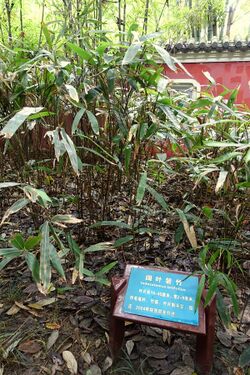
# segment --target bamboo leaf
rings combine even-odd
[[[2,248],[4,249],[0,249],[0,256],[7,257],[16,257],[22,255],[23,253],[22,251],[16,248]]]
[[[66,280],[66,279],[63,267],[62,266],[61,260],[57,252],[55,247],[51,244],[50,244],[49,248],[50,260],[53,267],[64,280]]]
[[[72,215],[68,215],[64,214],[66,215],[56,215],[52,217],[51,221],[55,223],[72,224],[76,224],[81,222],[84,220],[75,217]]]
[[[88,117],[89,121],[91,125],[91,127],[93,131],[96,135],[99,135],[99,125],[97,120],[95,116],[92,112],[87,110],[86,113]]]
[[[29,116],[29,115],[34,114],[39,112],[44,108],[42,107],[25,107],[20,111],[18,112],[11,118],[0,132],[0,136],[3,136],[8,139],[12,137]]]
[[[239,360],[239,365],[242,369],[243,368],[250,365],[250,346],[248,346],[241,354]]]
[[[138,205],[140,205],[144,197],[146,188],[147,178],[147,172],[143,172],[140,179],[136,194],[136,201]]]
[[[22,198],[17,201],[10,207],[7,209],[4,215],[0,224],[1,226],[9,216],[19,211],[23,208],[28,204],[30,203],[28,199],[24,198]]]
[[[61,129],[62,141],[64,145],[73,169],[77,175],[79,175],[78,160],[78,159],[74,143],[65,131],[64,129]]]
[[[204,75],[209,81],[212,85],[216,85],[216,81],[215,80],[208,71],[204,71],[206,72],[203,71],[203,73]]]
[[[49,224],[47,220],[42,226],[41,234],[42,236],[40,248],[40,279],[44,289],[46,293],[47,292],[50,284],[51,276],[50,255],[50,249],[49,228]]]
[[[113,243],[111,242],[102,242],[90,246],[84,249],[83,252],[84,254],[93,252],[102,251],[113,250]]]
[[[196,296],[194,311],[195,309],[195,313],[196,312],[199,305],[201,301],[202,292],[203,292],[205,285],[205,275],[202,275],[202,276],[199,283]]]
[[[131,225],[125,223],[120,221],[100,221],[102,222],[98,222],[92,225],[91,224],[91,228],[93,228],[103,226],[113,226],[117,227],[121,229],[131,229]]]
[[[219,175],[215,189],[215,193],[217,193],[222,189],[224,185],[228,175],[228,171],[221,170],[219,174]]]
[[[73,52],[74,52],[83,60],[85,60],[89,62],[93,62],[93,59],[91,53],[79,47],[78,45],[68,42],[67,44]]]
[[[224,301],[223,297],[219,289],[217,289],[216,302],[217,309],[220,317],[223,323],[227,326],[229,325],[230,321],[230,316],[227,310],[227,308]]]
[[[2,259],[0,263],[0,272],[3,268],[4,270],[4,267],[14,259],[16,258],[16,255],[12,254],[14,255],[7,256]]]
[[[8,188],[21,185],[20,183],[12,182],[3,182],[5,183],[0,183],[0,189],[7,188]]]
[[[120,238],[115,241],[114,246],[114,247],[118,247],[123,245],[131,241],[132,239],[133,241],[134,236],[132,235],[128,235],[124,237],[122,237]]]
[[[250,162],[250,148],[249,148],[244,158],[246,164]]]
[[[126,65],[132,63],[137,54],[141,48],[142,44],[143,43],[137,42],[139,43],[134,43],[130,45],[126,52],[124,57],[122,61],[122,65]]]
[[[162,194],[159,193],[153,188],[148,185],[146,185],[146,188],[147,190],[153,197],[162,208],[166,210],[168,209],[168,205],[165,200]]]
[[[32,274],[32,276],[35,282],[38,283],[40,282],[40,268],[39,263],[36,257],[33,253],[29,252],[26,253],[25,259],[27,263],[28,267],[30,270]]]
[[[83,108],[81,108],[76,115],[73,122],[72,127],[72,133],[73,135],[76,131],[80,121],[85,112],[85,109]]]
[[[216,275],[217,274],[215,274],[209,286],[206,296],[205,301],[205,306],[203,307],[206,307],[210,302],[212,298],[216,292],[218,285],[218,281]]]
[[[65,86],[69,94],[70,98],[76,102],[79,102],[79,97],[77,92],[75,88],[76,87],[71,86],[73,85],[65,84]]]
[[[156,50],[161,57],[162,59],[167,65],[171,70],[176,71],[177,69],[172,58],[168,52],[165,49],[158,45],[154,44],[154,46]]]
[[[107,265],[106,265],[94,275],[97,276],[97,277],[103,275],[107,273],[113,268],[115,267],[115,266],[118,262],[119,261],[116,261],[112,262]]]
[[[23,237],[21,233],[17,233],[14,237],[15,238],[12,238],[10,242],[11,242],[12,245],[16,248],[20,250],[24,250],[25,246],[25,242]]]

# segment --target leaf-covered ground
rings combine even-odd
[[[109,338],[110,292],[109,288],[85,279],[72,285],[72,264],[70,258],[65,265],[67,282],[60,280],[54,273],[55,289],[47,297],[39,293],[24,262],[13,261],[1,272],[0,283],[0,375],[75,374],[91,375],[108,374],[153,374],[190,375],[194,374],[195,336],[127,323],[123,351],[117,363],[112,363],[108,342]],[[174,238],[179,221],[176,215],[164,215],[156,203],[151,202],[152,212],[147,217],[144,224],[159,232],[148,235],[142,235],[134,242],[118,249],[88,256],[86,260],[86,268],[96,270],[117,259],[118,263],[109,276],[122,275],[126,264],[134,264],[160,266],[173,270],[193,271],[198,269],[197,254],[191,250],[188,241],[184,239],[179,245],[175,245]],[[232,268],[232,274],[239,287],[237,294],[240,307],[239,318],[232,317],[232,324],[226,329],[218,319],[216,336],[213,375],[233,374],[238,375],[248,374],[247,366],[242,369],[239,365],[239,360],[249,362],[249,353],[242,359],[241,355],[249,344],[250,340],[249,267],[248,253],[238,253],[237,258],[244,269],[244,276],[238,268]],[[192,202],[199,207],[216,202],[217,208],[224,207],[225,203],[219,200],[212,192],[204,195],[201,189],[193,190],[190,183],[186,177],[169,177],[161,189],[168,203],[175,207],[182,207],[185,202]],[[119,229],[110,228],[100,229],[96,231],[89,229],[90,217],[86,209],[85,220],[80,229],[78,225],[71,227],[86,246],[101,240],[114,241],[123,234]],[[132,211],[125,188],[123,192],[114,196],[110,202],[110,219],[127,221]],[[12,217],[12,224],[1,228],[2,240],[15,232],[31,233],[34,229],[28,215],[21,213]],[[205,225],[205,238],[218,238],[224,236],[231,230],[225,219],[218,215]],[[1,201],[1,216],[14,198],[8,191]],[[244,197],[238,196],[228,200],[226,204],[234,210]],[[74,204],[69,204],[69,213],[75,210]],[[249,220],[245,224],[245,231],[249,231]],[[225,301],[230,308],[230,300],[225,296]],[[249,251],[249,243],[244,245]]]

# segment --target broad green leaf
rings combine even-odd
[[[120,221],[100,221],[102,222],[98,222],[92,225],[91,224],[91,228],[93,228],[103,226],[112,226],[117,227],[121,229],[131,229],[131,225],[125,223]]]
[[[156,50],[161,57],[162,59],[167,65],[171,70],[176,71],[177,69],[172,58],[169,53],[165,49],[158,45],[154,44],[154,46]]]
[[[39,263],[36,257],[33,253],[29,252],[27,252],[25,256],[25,257],[28,267],[30,270],[32,274],[32,276],[35,282],[38,283],[40,282],[40,268]]]
[[[16,186],[21,185],[20,183],[12,182],[3,182],[5,183],[0,183],[0,189],[13,187]]]
[[[23,250],[25,247],[25,242],[23,237],[21,233],[17,233],[11,240],[12,241],[10,241],[13,246],[20,250]]]
[[[88,118],[91,125],[91,127],[93,131],[96,135],[99,135],[99,124],[94,114],[90,111],[86,110],[86,113]]]
[[[140,49],[141,49],[142,43],[138,42],[130,45],[126,52],[124,57],[122,61],[122,65],[126,65],[132,63]]]
[[[76,102],[79,102],[79,97],[77,92],[75,88],[74,86],[73,88],[73,86],[69,84],[65,84],[65,86],[69,94],[70,98]]]
[[[144,197],[146,188],[147,178],[147,172],[143,172],[140,179],[136,194],[136,201],[138,205],[140,205]]]
[[[56,215],[52,217],[51,221],[55,223],[70,224],[76,224],[81,222],[84,220],[75,217],[72,215],[68,215],[64,214],[66,215]]]
[[[249,346],[245,348],[241,354],[239,360],[239,365],[242,369],[243,368],[247,366],[250,366],[250,346]]]
[[[50,245],[49,249],[50,259],[51,263],[53,267],[64,280],[66,280],[66,279],[63,267],[62,266],[61,260],[59,256],[55,247],[51,244]]]
[[[153,197],[162,208],[166,210],[168,209],[168,205],[165,200],[162,194],[159,193],[153,188],[148,185],[146,185],[146,188],[147,190]]]
[[[196,296],[195,305],[194,310],[197,311],[197,309],[200,303],[203,290],[204,290],[205,284],[205,279],[206,281],[205,275],[202,275],[202,276],[199,283]]]
[[[128,235],[124,237],[122,237],[120,238],[115,241],[114,246],[114,247],[118,247],[123,245],[131,241],[132,239],[133,241],[134,236],[132,235]]]
[[[23,251],[20,250],[16,248],[5,248],[1,249],[0,247],[0,256],[7,257],[17,257],[23,254]]]
[[[11,215],[19,211],[23,208],[28,204],[30,203],[28,199],[24,198],[21,198],[12,205],[12,206],[8,208],[3,217],[0,225],[2,225],[7,218]]]
[[[219,175],[215,189],[215,193],[218,193],[223,187],[226,181],[228,175],[228,171],[221,170],[219,174]]]
[[[49,224],[47,220],[42,226],[41,232],[42,240],[41,238],[40,251],[40,278],[41,282],[46,293],[48,290],[50,284],[51,276],[50,255],[50,247],[49,228]]]
[[[102,251],[113,250],[113,243],[111,242],[102,242],[90,246],[84,249],[83,252],[84,254],[93,252]]]
[[[14,135],[19,128],[31,114],[34,114],[39,112],[44,108],[42,107],[25,107],[20,111],[18,112],[11,118],[0,132],[0,136],[4,136],[4,137],[9,139],[10,138]]]
[[[73,122],[72,127],[72,133],[73,135],[76,131],[80,121],[85,112],[85,109],[81,108],[76,115]]]
[[[64,145],[68,155],[73,169],[77,175],[79,175],[78,160],[78,159],[75,146],[73,142],[64,129],[61,129],[61,131],[62,141]]]

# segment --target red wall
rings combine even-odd
[[[201,91],[204,90],[209,83],[207,79],[202,72],[208,71],[213,78],[214,78],[218,85],[212,90],[214,95],[217,96],[224,91],[224,88],[220,86],[222,85],[230,89],[234,89],[240,85],[240,90],[236,102],[238,103],[247,104],[248,107],[250,107],[250,61],[245,62],[218,62],[196,63],[185,63],[183,64],[189,73],[193,75],[193,79],[197,80],[201,86]],[[186,73],[179,69],[177,74],[171,71],[166,67],[165,72],[168,77],[172,79],[191,79]]]

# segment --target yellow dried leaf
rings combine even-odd
[[[15,301],[16,306],[20,307],[19,308],[24,310],[37,317],[41,317],[40,314],[39,314],[35,311],[29,308],[23,304],[19,302]]]
[[[61,325],[59,323],[53,322],[48,322],[47,324],[46,322],[46,327],[47,329],[56,330],[60,329]]]
[[[14,304],[6,313],[7,315],[11,316],[17,314],[20,310],[20,308]]]
[[[37,309],[41,310],[43,307],[51,304],[57,301],[57,298],[53,297],[52,298],[44,299],[41,300],[35,303],[27,305],[31,308]]]

